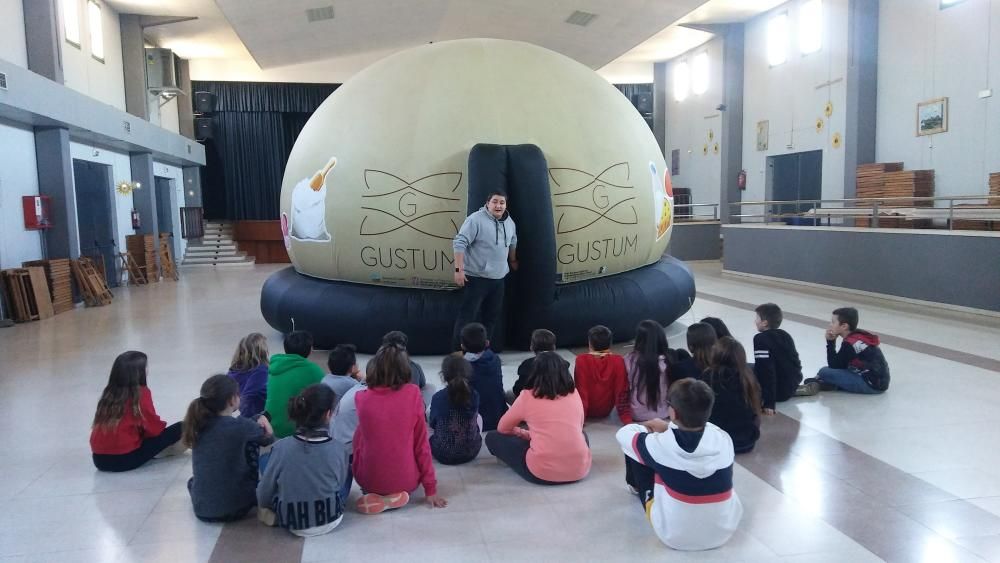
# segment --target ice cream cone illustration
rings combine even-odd
[[[653,195],[653,201],[654,223],[656,226],[656,239],[658,240],[664,236],[669,228],[671,219],[670,196],[672,191],[670,185],[669,173],[665,170],[666,175],[661,185],[655,164],[650,161],[649,166],[651,177],[651,187]]]
[[[292,211],[290,221],[291,238],[296,240],[325,242],[331,240],[325,221],[326,211],[327,182],[328,174],[336,165],[337,161],[336,157],[332,157],[323,168],[319,170],[310,178],[306,178],[298,182],[292,192]]]

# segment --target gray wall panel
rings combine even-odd
[[[671,232],[671,238],[667,249],[667,253],[681,260],[717,260],[721,258],[722,250],[720,236],[721,224],[717,222],[693,222],[691,223],[675,223]]]
[[[738,226],[724,226],[724,270],[768,276],[1000,312],[1000,236],[976,235],[884,230]]]

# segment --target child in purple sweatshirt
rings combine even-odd
[[[234,354],[228,374],[238,383],[240,398],[240,416],[247,417],[252,417],[263,412],[267,395],[268,361],[269,354],[266,339],[261,333],[252,333],[241,340]]]

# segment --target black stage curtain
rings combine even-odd
[[[653,90],[653,84],[645,83],[640,83],[636,84],[615,84],[614,86],[625,95],[628,99],[634,103],[634,96],[641,93],[652,94]]]
[[[206,218],[218,220],[276,220],[279,215],[279,198],[285,165],[296,138],[314,111],[340,85],[331,84],[271,83],[192,81],[193,90],[211,92],[216,96],[215,110],[211,115],[213,137],[205,142],[206,156],[203,197]]]

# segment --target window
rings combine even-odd
[[[821,0],[809,0],[801,5],[799,16],[799,46],[802,54],[808,54],[816,52],[820,50],[822,46],[823,25],[822,10],[822,4]]]
[[[709,87],[709,57],[707,51],[696,55],[693,61],[692,78],[692,91],[697,95],[705,94]]]
[[[768,61],[770,66],[777,66],[783,64],[787,59],[788,29],[788,17],[786,12],[772,17],[768,23],[767,30],[767,47]]]
[[[104,62],[104,51],[102,21],[100,5],[94,0],[88,0],[88,17],[91,52],[92,56],[99,61]]]
[[[674,99],[679,102],[685,100],[688,96],[690,85],[690,70],[687,62],[679,62],[674,68]]]
[[[64,32],[64,36],[66,41],[78,47],[80,46],[80,27],[78,7],[78,0],[62,0],[61,5],[62,5]]]

